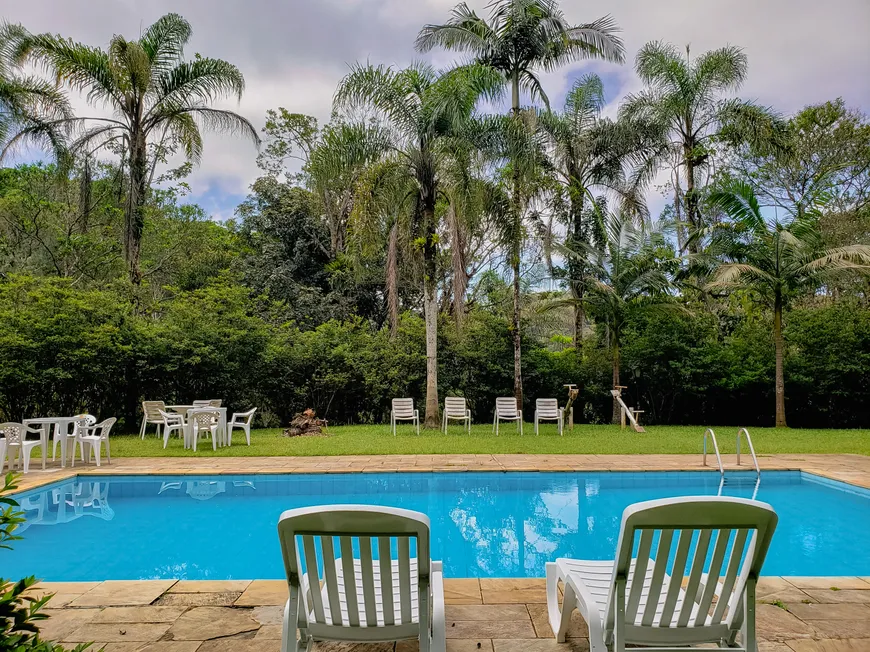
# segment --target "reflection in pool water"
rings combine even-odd
[[[20,494],[17,498],[28,515],[24,539],[11,551],[0,551],[0,566],[6,576],[34,574],[51,581],[172,577],[195,579],[243,579],[283,577],[276,527],[281,511],[294,507],[333,503],[367,503],[412,509],[426,513],[431,521],[433,558],[443,559],[447,577],[542,577],[545,563],[559,556],[606,559],[613,556],[622,510],[631,503],[660,497],[720,494],[720,477],[716,472],[585,473],[445,473],[248,476],[158,476],[86,478]],[[870,492],[795,472],[764,472],[759,487],[754,473],[728,474],[721,494],[750,498],[755,491],[778,511],[780,522],[764,572],[770,575],[870,575],[870,558],[865,545],[870,536]],[[59,554],[73,545],[77,555]]]

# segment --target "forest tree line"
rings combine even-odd
[[[489,421],[495,397],[514,394],[527,411],[538,396],[563,396],[566,382],[581,387],[578,421],[609,422],[616,415],[608,390],[619,383],[651,423],[764,424],[842,427],[870,425],[870,207],[870,122],[838,98],[785,115],[739,96],[750,62],[736,46],[698,53],[661,42],[648,43],[633,58],[644,89],[621,100],[617,118],[604,117],[604,84],[593,73],[577,78],[559,106],[548,98],[536,75],[579,59],[627,60],[617,25],[609,17],[578,25],[569,22],[554,3],[503,1],[482,17],[459,4],[445,24],[424,26],[415,45],[422,53],[438,47],[462,53],[462,64],[441,72],[422,62],[403,69],[356,64],[337,88],[329,123],[279,107],[269,112],[261,135],[244,116],[210,106],[220,97],[241,96],[242,72],[223,60],[182,56],[192,28],[179,16],[168,14],[133,41],[116,35],[105,50],[6,24],[0,37],[0,136],[6,153],[29,140],[52,153],[44,162],[0,168],[0,416],[7,418],[83,410],[122,417],[133,431],[141,400],[220,397],[236,409],[259,405],[263,424],[278,425],[308,406],[335,423],[382,422],[394,396],[413,396],[435,424],[444,394],[466,395],[477,421]],[[258,143],[261,174],[231,220],[220,224],[189,199],[187,179],[203,152],[203,130],[237,133]],[[77,119],[69,106],[68,92],[79,92],[116,110],[111,121]],[[23,71],[33,63],[65,82],[59,87]],[[653,216],[645,199],[657,192],[667,198],[665,209]],[[482,111],[503,104],[504,114]]]

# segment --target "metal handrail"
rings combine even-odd
[[[745,438],[748,444],[753,460],[756,472],[760,475],[760,470],[751,437],[747,429],[745,428],[739,428],[737,435],[736,445],[737,461],[737,465],[740,466],[741,444],[741,434],[745,435]]]
[[[717,460],[720,475],[724,475],[724,470],[715,434],[712,428],[708,428],[704,434],[703,459],[703,465],[707,466],[706,460],[707,456],[707,446],[708,434],[712,437],[713,445]]]

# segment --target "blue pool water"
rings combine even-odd
[[[443,559],[446,577],[542,577],[545,563],[561,556],[592,559],[613,558],[622,510],[631,503],[655,498],[690,495],[717,495],[720,475],[702,472],[664,472],[490,473],[442,473],[317,475],[85,477],[16,495],[28,518],[14,551],[0,550],[0,575],[8,578],[34,574],[49,581],[171,578],[204,579],[282,578],[283,571],[276,532],[278,516],[287,508],[332,503],[365,503],[413,509],[426,513],[431,519],[433,559]],[[774,505],[780,520],[764,570],[766,575],[870,575],[870,491],[796,472],[763,472],[757,498]],[[751,497],[756,487],[755,473],[728,474],[722,495]]]

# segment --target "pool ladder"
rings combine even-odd
[[[760,469],[752,441],[748,429],[741,427],[738,431],[736,441],[737,465],[740,466],[741,450],[741,439],[744,437],[751,453],[757,477],[756,485],[752,497],[755,500],[760,484]],[[707,460],[708,438],[712,440],[713,450],[715,453],[718,467],[720,474],[719,495],[721,495],[725,480],[725,471],[722,461],[715,433],[712,428],[707,428],[704,434],[703,451],[703,465],[707,467]]]

